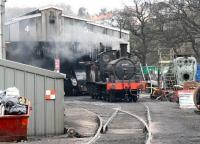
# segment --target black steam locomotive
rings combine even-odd
[[[112,102],[116,100],[134,101],[135,103],[138,99],[141,86],[140,81],[140,77],[138,74],[136,63],[133,62],[129,57],[127,51],[127,44],[120,44],[120,51],[115,50],[111,50],[103,52],[101,52],[98,56],[96,61],[94,62],[88,62],[87,73],[87,87],[89,94],[93,97],[91,98],[99,99],[103,99],[103,100]]]
[[[80,64],[79,62],[82,61],[87,61],[91,60],[89,55],[85,54],[84,56],[84,54],[80,56],[76,56],[77,53],[76,50],[78,48],[78,44],[76,43],[71,43],[61,42],[57,43],[51,42],[12,42],[8,44],[6,51],[6,59],[30,65],[54,71],[55,69],[55,58],[59,59],[60,63],[60,72],[66,74],[66,78],[64,82],[64,87],[65,95],[68,96],[73,96],[86,94],[87,90],[85,84],[86,86],[86,73],[85,66]],[[67,47],[69,47],[70,51],[74,53],[71,56],[71,58],[68,58],[61,53],[61,52],[66,53],[68,52],[63,50]],[[61,51],[57,54],[56,51]]]

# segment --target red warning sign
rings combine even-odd
[[[55,100],[56,98],[56,91],[54,90],[46,90],[45,97],[46,100]]]

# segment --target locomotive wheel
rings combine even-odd
[[[96,99],[98,100],[99,99],[99,95],[97,93],[96,95]]]
[[[112,98],[112,102],[115,102],[116,100],[114,95]]]
[[[114,102],[116,100],[111,96],[109,100],[109,102]]]
[[[109,98],[108,101],[111,102],[112,102],[111,94],[107,97]]]
[[[113,92],[111,92],[109,96],[109,101],[111,102],[115,102],[115,96]]]
[[[106,95],[104,93],[103,98],[103,100],[106,101]]]
[[[137,102],[138,98],[139,97],[135,96],[131,99],[133,99],[133,102]]]
[[[126,103],[127,102],[130,102],[130,99],[129,98],[125,98]]]
[[[133,97],[129,98],[129,102],[133,102],[133,98],[131,98]]]
[[[194,99],[193,97],[194,103],[195,105],[198,110],[200,110],[200,86],[196,88],[194,94]]]
[[[109,95],[106,95],[105,100],[106,101],[108,102],[109,100]]]
[[[102,97],[102,94],[100,94],[99,96],[98,94],[98,99],[100,100],[104,99]]]

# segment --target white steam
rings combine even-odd
[[[103,29],[99,29],[99,32],[93,32],[88,29],[88,28],[81,25],[75,24],[77,25],[65,25],[63,32],[57,36],[52,36],[51,39],[53,39],[55,41],[56,45],[56,54],[54,55],[60,55],[65,58],[69,60],[72,60],[82,56],[86,54],[91,54],[100,49],[100,43],[101,43],[105,46],[112,47],[112,49],[117,49],[119,50],[120,43],[125,42],[125,41],[116,37],[107,35],[102,32]],[[64,46],[59,43],[60,42],[77,43],[78,45],[77,47],[73,47],[76,49],[74,53],[72,46],[71,48],[67,45],[63,47]]]
[[[47,37],[46,41],[42,41],[42,40],[41,36],[37,33],[37,29],[36,25],[32,24],[28,25],[24,30],[24,32],[19,32],[14,40],[14,41],[23,42],[24,45],[18,45],[13,49],[12,50],[12,55],[18,55],[22,56],[22,58],[28,56],[27,53],[34,52],[36,47],[38,47],[38,46],[37,42],[50,42],[48,46],[43,45],[41,49],[45,48],[50,50],[50,53],[43,53],[46,54],[53,59],[57,57],[63,58],[72,61],[78,58],[87,54],[91,56],[92,57],[94,57],[95,53],[96,52],[100,50],[100,43],[107,47],[111,47],[115,50],[119,50],[120,44],[121,43],[127,42],[127,41],[117,38],[117,36],[113,36],[111,35],[115,35],[113,30],[113,33],[109,35],[107,34],[103,34],[103,30],[105,29],[97,26],[94,26],[94,33],[89,26],[92,26],[84,22],[81,24],[74,24],[66,23],[66,22],[60,27],[59,25],[55,24],[48,24],[51,25],[46,27],[51,29],[47,29],[48,39]],[[34,59],[28,59],[28,57],[27,57],[27,61],[29,61],[29,64],[37,66],[41,66],[43,65],[41,61],[33,58]],[[9,41],[13,41],[11,38]],[[10,35],[14,35],[13,33]],[[23,48],[21,47],[25,47],[25,49]],[[115,33],[118,34],[120,33]]]

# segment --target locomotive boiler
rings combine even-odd
[[[197,69],[197,63],[195,57],[189,56],[183,56],[185,57],[181,56],[183,57],[178,57],[174,59],[174,72],[176,76],[177,84],[180,85],[187,81],[195,81],[195,77]]]
[[[94,62],[89,64],[88,72],[87,77],[87,85],[89,93],[92,97],[92,98],[101,99],[112,102],[112,101],[119,100],[132,101],[136,102],[138,100],[140,89],[139,77],[137,73],[137,68],[136,63],[135,63],[128,57],[127,48],[127,44],[120,44],[120,51],[114,50],[107,51],[101,52],[98,56],[97,60]]]

